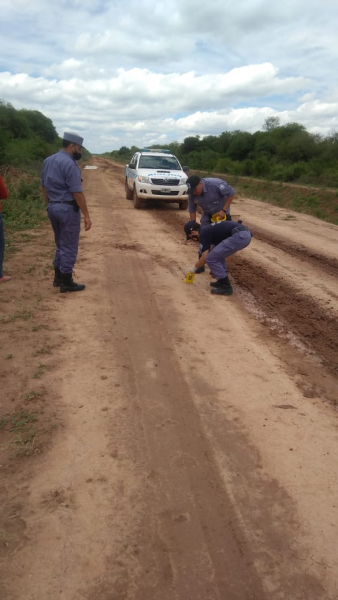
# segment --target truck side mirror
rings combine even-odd
[[[187,166],[183,166],[182,168],[185,173],[188,173],[189,171],[189,167]]]

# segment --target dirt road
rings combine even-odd
[[[1,450],[0,597],[9,600],[338,600],[337,401],[338,336],[337,227],[312,218],[247,199],[237,199],[232,212],[249,225],[255,235],[249,248],[229,259],[229,275],[236,293],[231,298],[211,296],[208,273],[195,277],[194,285],[184,284],[185,272],[196,256],[196,245],[184,241],[182,226],[188,215],[173,206],[150,207],[138,212],[125,197],[122,168],[96,158],[97,170],[83,171],[85,190],[93,222],[93,230],[82,236],[76,279],[89,287],[81,294],[63,295],[51,287],[50,258],[53,246],[49,226],[27,237],[17,236],[17,245],[25,248],[9,259],[14,279],[1,288]]]

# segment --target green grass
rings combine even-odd
[[[40,223],[47,219],[45,205],[40,187],[39,179],[36,174],[23,174],[21,178],[5,184],[8,190],[8,200],[3,202],[3,212],[5,227],[13,231],[21,231],[33,229]]]
[[[234,187],[237,195],[252,198],[301,213],[310,215],[334,224],[338,224],[338,215],[337,192],[326,189],[317,189],[309,187],[292,185],[280,182],[274,182],[267,180],[260,180],[216,174],[209,174],[209,176],[219,176],[224,178],[228,183]]]

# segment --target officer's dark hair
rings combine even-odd
[[[63,138],[62,143],[62,147],[65,148],[69,147],[70,145],[74,143],[75,142],[71,142],[67,140],[65,140]]]

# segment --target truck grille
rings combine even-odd
[[[161,195],[166,196],[176,196],[180,193],[177,191],[163,192],[160,190],[152,190],[152,194],[154,195],[161,196]]]
[[[179,179],[158,179],[152,178],[151,181],[154,185],[167,186],[174,186],[179,185]]]

